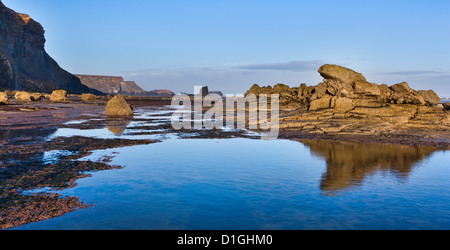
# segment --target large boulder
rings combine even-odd
[[[340,81],[346,84],[352,85],[354,82],[359,81],[366,81],[366,79],[362,74],[341,66],[326,64],[328,65],[323,65],[319,70],[319,72],[323,78],[327,79],[336,80]]]
[[[5,105],[9,104],[9,99],[7,93],[3,92],[0,92],[0,105]]]
[[[15,93],[15,99],[22,102],[31,102],[33,101],[32,96],[30,93],[22,91],[19,91]]]
[[[67,91],[63,90],[57,90],[53,91],[51,96],[50,97],[50,101],[53,102],[66,102],[67,100]]]
[[[106,114],[109,116],[132,116],[133,114],[133,108],[128,104],[123,96],[119,94],[113,98],[107,103],[106,110]]]
[[[435,106],[441,103],[441,98],[432,90],[422,90],[417,92],[419,96],[420,95],[423,98],[427,105],[431,106]]]

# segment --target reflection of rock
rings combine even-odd
[[[302,141],[305,145],[309,146],[312,153],[325,158],[327,162],[327,171],[324,175],[321,184],[321,189],[327,194],[332,195],[337,192],[347,189],[360,184],[364,181],[365,177],[380,172],[389,172],[393,174],[398,178],[402,180],[407,178],[416,163],[423,160],[434,152],[442,149],[437,147],[418,147],[401,145],[385,144],[366,144],[339,142],[333,142],[310,140]]]
[[[115,134],[117,136],[121,136],[124,132],[128,126],[131,122],[131,119],[112,118],[108,118],[106,121],[108,130]]]

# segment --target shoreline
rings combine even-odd
[[[341,131],[331,129],[338,127],[346,127],[345,121],[353,124],[357,121],[366,122],[360,118],[338,116],[325,110],[308,114],[292,115],[288,107],[282,107],[280,123],[280,133],[278,139],[300,140],[311,139],[331,141],[340,141],[360,143],[372,143],[393,144],[417,146],[436,146],[450,149],[450,126],[430,126],[432,129],[427,129],[425,124],[419,124],[422,126],[403,128],[404,124],[393,122],[395,130],[385,132],[381,131],[371,134],[370,127],[360,131]],[[53,103],[47,100],[30,103],[24,103],[18,102],[7,105],[0,105],[0,132],[31,129],[44,129],[59,128],[68,122],[88,119],[94,117],[107,117],[104,111],[107,102],[106,98],[91,102],[84,102],[73,98],[65,103]],[[127,102],[136,108],[171,106],[170,100],[137,97],[137,98],[128,97]],[[376,121],[370,125],[382,126],[387,124]],[[443,112],[439,107],[438,111],[450,117],[450,111]],[[303,117],[307,117],[304,121],[300,121]],[[328,128],[320,125],[330,125]]]
[[[106,100],[101,100],[94,102],[81,102],[77,100],[70,100],[66,103],[51,103],[46,100],[35,103],[14,103],[10,106],[0,106],[0,170],[2,171],[0,191],[0,229],[8,229],[31,223],[58,217],[76,210],[91,207],[76,197],[65,197],[51,193],[44,193],[28,194],[29,191],[46,188],[53,190],[60,190],[76,186],[76,181],[90,176],[89,173],[120,168],[123,166],[111,166],[109,157],[97,162],[79,160],[96,150],[109,149],[156,143],[161,141],[145,139],[100,138],[76,136],[68,137],[56,137],[48,142],[48,137],[60,128],[70,128],[82,130],[99,129],[107,129],[115,134],[121,134],[133,120],[145,124],[127,128],[132,132],[128,135],[162,135],[170,133],[178,135],[182,139],[216,139],[239,138],[258,139],[259,137],[248,135],[241,131],[222,131],[218,130],[206,131],[183,130],[179,131],[174,130],[168,120],[157,127],[161,130],[153,133],[154,125],[145,123],[152,123],[154,118],[141,117],[137,115],[132,118],[108,118],[105,113]],[[417,134],[410,134],[401,133],[381,136],[377,135],[350,135],[319,133],[291,128],[280,129],[279,139],[303,142],[309,140],[371,144],[375,143],[405,145],[420,147],[432,146],[444,150],[450,150],[450,139],[432,137],[424,138]],[[151,108],[152,110],[171,105],[169,100],[160,100],[140,98],[128,98],[127,102],[137,109]],[[51,163],[44,161],[44,152],[56,151],[58,161]],[[439,131],[433,131],[434,135],[439,135]],[[60,152],[71,152],[66,154]]]

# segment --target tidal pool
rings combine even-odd
[[[339,142],[274,140],[268,141],[241,138],[221,139],[182,139],[176,136],[167,136],[160,143],[96,151],[86,158],[95,161],[107,156],[112,156],[111,164],[124,166],[120,169],[94,173],[92,177],[79,180],[76,187],[57,192],[64,195],[80,197],[81,201],[94,205],[54,219],[26,225],[15,229],[90,229],[210,230],[319,229],[450,229],[450,152],[431,147],[419,147],[384,144],[360,144]],[[83,131],[83,136],[113,137],[117,134],[104,131]],[[63,129],[54,133],[59,136],[79,135],[80,131]],[[55,160],[51,151],[47,158]]]

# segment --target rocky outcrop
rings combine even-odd
[[[37,22],[27,15],[17,13],[6,7],[0,0],[0,89],[7,90],[21,90],[35,92],[50,92],[56,89],[64,89],[72,93],[83,93],[96,92],[81,84],[78,78],[64,70],[47,54],[44,48],[45,40],[43,27]]]
[[[132,116],[133,114],[133,108],[128,104],[123,96],[119,94],[113,98],[107,103],[106,110],[106,114],[109,116]]]
[[[375,136],[375,139],[385,138],[391,135],[407,139],[416,138],[419,144],[428,138],[435,138],[435,141],[450,141],[450,112],[444,112],[444,108],[438,105],[442,99],[432,90],[422,91],[417,91],[413,89],[405,82],[389,86],[384,84],[380,85],[368,82],[363,75],[352,70],[335,65],[323,66],[320,70],[322,76],[326,77],[322,82],[315,86],[308,86],[304,84],[298,87],[288,89],[284,86],[278,84],[276,88],[255,85],[246,93],[255,95],[268,94],[280,94],[280,128],[284,134],[293,134],[308,138],[309,135],[319,136]]]
[[[109,76],[87,75],[76,75],[80,80],[83,84],[90,88],[97,90],[103,93],[111,95],[115,95],[119,94],[127,96],[172,96],[175,94],[171,91],[165,90],[145,91],[133,81],[124,81],[123,77],[117,76]]]
[[[415,91],[405,82],[394,85],[390,87],[384,84],[380,85],[368,82],[362,74],[347,68],[335,65],[324,65],[319,69],[319,73],[325,78],[322,82],[315,86],[308,87],[303,83],[300,87],[292,88],[282,84],[277,84],[273,89],[271,86],[263,87],[255,85],[246,93],[258,95],[261,94],[279,94],[282,103],[287,104],[297,103],[301,105],[308,105],[312,110],[332,108],[332,104],[331,99],[337,100],[337,106],[341,111],[345,110],[353,104],[364,103],[368,100],[379,103],[380,107],[384,104],[406,104],[435,106],[439,104],[441,100],[439,96],[432,90]],[[345,100],[345,108],[342,109],[342,100]],[[341,100],[339,98],[347,98]]]

